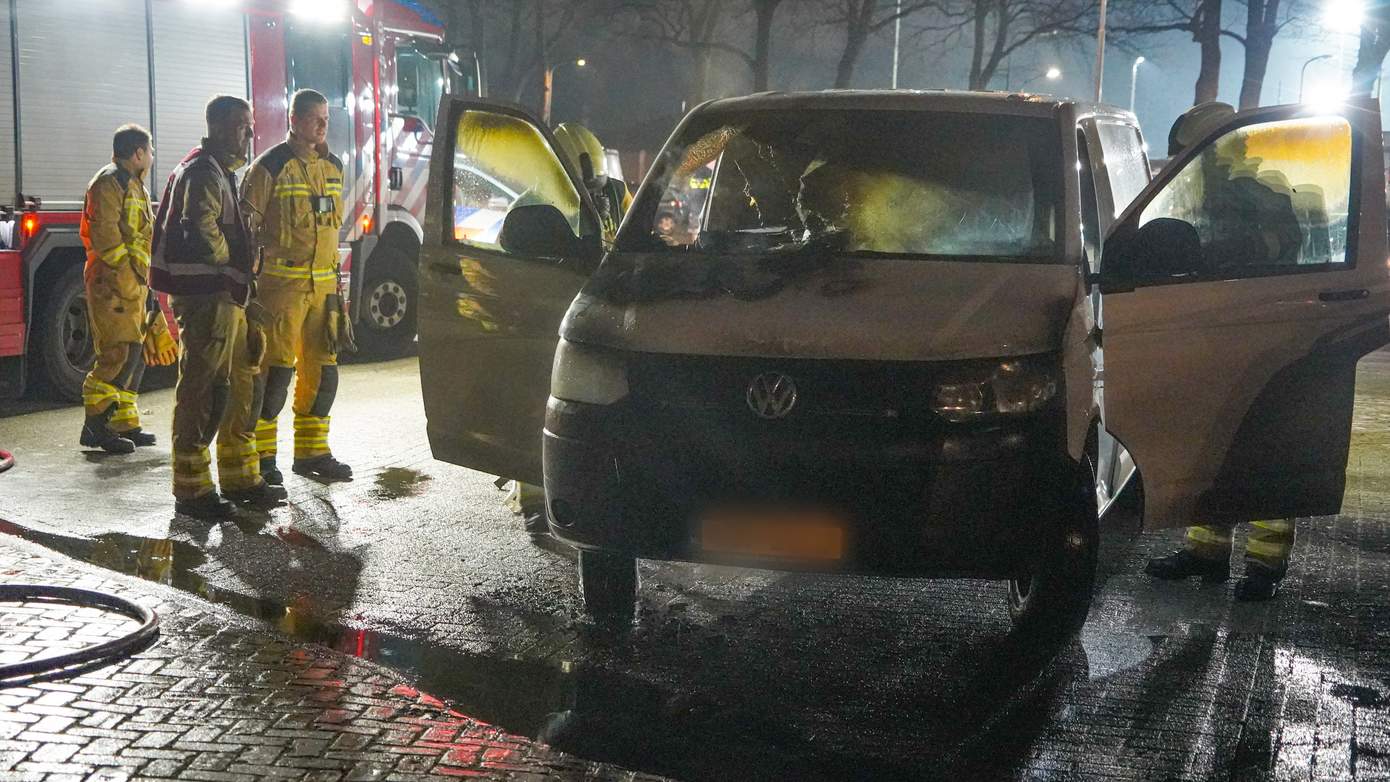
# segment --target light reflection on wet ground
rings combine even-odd
[[[825,577],[645,563],[641,621],[627,637],[602,633],[579,621],[571,560],[563,551],[534,548],[504,511],[489,479],[427,460],[412,431],[361,435],[364,451],[380,450],[384,467],[361,469],[357,483],[328,488],[292,486],[291,506],[217,527],[147,509],[149,493],[112,496],[109,509],[72,505],[80,487],[58,487],[42,525],[1,529],[97,564],[168,583],[262,619],[292,636],[386,663],[417,678],[421,688],[452,699],[468,714],[588,757],[689,779],[774,779],[951,778],[1337,778],[1390,776],[1390,606],[1390,538],[1382,523],[1390,506],[1390,363],[1379,357],[1362,371],[1345,517],[1302,524],[1290,586],[1276,604],[1250,606],[1233,603],[1229,585],[1161,584],[1138,575],[1143,559],[1172,545],[1173,536],[1109,537],[1100,593],[1079,637],[1045,644],[1011,635],[999,584]],[[166,492],[163,453],[100,463],[88,469],[109,482]],[[49,459],[32,446],[19,454],[32,465]],[[389,416],[416,427],[419,420],[394,408]],[[84,521],[63,522],[72,507],[83,507]],[[353,426],[353,411],[334,418]],[[381,420],[355,419],[365,430]]]

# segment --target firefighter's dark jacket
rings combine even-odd
[[[206,139],[175,168],[167,183],[155,222],[150,282],[154,289],[176,295],[205,295],[226,292],[237,303],[244,306],[248,300],[253,272],[252,248],[238,200],[234,170],[241,162],[230,156],[214,155]]]

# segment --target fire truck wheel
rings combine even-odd
[[[81,401],[83,380],[93,361],[92,336],[89,329],[82,264],[76,264],[62,273],[43,299],[38,301],[32,346],[40,367],[41,377],[47,382],[51,395],[67,401]]]
[[[415,339],[418,302],[418,285],[413,260],[408,254],[395,248],[381,247],[371,256],[361,293],[362,297],[357,333],[359,348],[368,357],[392,357],[405,354]]]

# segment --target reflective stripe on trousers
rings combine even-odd
[[[331,453],[328,443],[330,416],[319,417],[296,414],[294,420],[294,430],[295,434],[294,455],[296,460],[311,458]]]
[[[1246,560],[1281,572],[1287,569],[1296,533],[1296,525],[1293,518],[1252,522],[1245,553]],[[1197,556],[1208,559],[1226,559],[1232,554],[1232,525],[1195,525],[1187,528],[1186,549]]]

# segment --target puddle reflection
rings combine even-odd
[[[865,693],[846,682],[819,682],[807,669],[805,682],[770,681],[758,688],[757,676],[784,676],[749,657],[735,674],[719,666],[682,671],[680,681],[656,683],[629,673],[631,656],[645,648],[639,641],[591,628],[583,630],[574,655],[587,658],[553,663],[473,654],[324,618],[330,612],[310,589],[290,590],[287,602],[265,600],[213,586],[196,571],[205,566],[229,567],[196,544],[177,539],[191,535],[202,544],[227,529],[170,530],[177,538],[156,539],[111,532],[90,540],[37,532],[0,521],[0,532],[17,535],[79,559],[178,588],[270,623],[297,640],[321,644],[350,655],[380,662],[407,674],[420,689],[453,702],[464,713],[585,758],[683,779],[727,779],[730,768],[746,779],[976,778],[996,776],[1021,765],[1041,734],[1064,716],[1069,689],[1090,676],[1086,650],[1076,637],[1043,642],[1010,634],[969,637],[941,649],[940,660],[903,675],[902,691],[891,694],[895,722],[822,732],[787,710],[774,693],[780,688],[812,688],[819,707],[838,720],[864,708]],[[292,561],[296,551],[323,546],[302,530],[266,528],[257,537]],[[751,649],[731,651],[732,656],[760,654]],[[931,760],[931,771],[923,771],[923,756]],[[867,709],[865,715],[883,715],[885,710]]]

